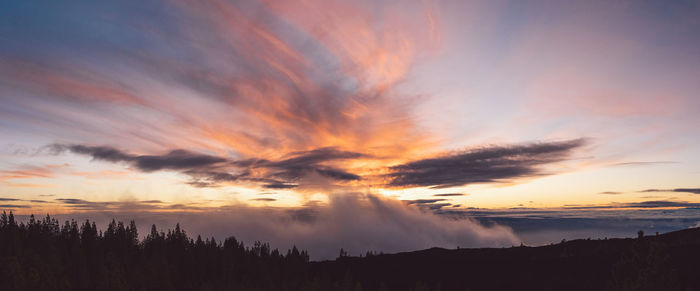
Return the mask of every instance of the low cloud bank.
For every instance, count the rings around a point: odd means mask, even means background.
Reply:
[[[436,215],[400,201],[372,195],[356,194],[331,195],[329,204],[321,206],[315,205],[296,209],[274,208],[259,208],[247,206],[232,206],[197,212],[88,212],[58,215],[58,219],[95,220],[102,229],[113,218],[120,220],[136,220],[141,238],[150,230],[150,224],[156,224],[159,229],[173,228],[177,222],[192,236],[215,237],[218,241],[233,235],[249,244],[256,240],[267,241],[275,248],[286,249],[294,245],[308,250],[313,260],[331,259],[337,257],[341,247],[353,256],[370,250],[388,253],[417,250],[433,247],[497,247],[517,245],[520,241],[510,228],[498,225],[485,226],[472,219],[453,219]]]

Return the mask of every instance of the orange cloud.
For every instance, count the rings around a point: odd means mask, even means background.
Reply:
[[[37,93],[79,102],[108,102],[129,104],[146,105],[146,100],[137,96],[125,88],[94,75],[96,73],[76,70],[67,64],[60,64],[60,68],[53,67],[26,60],[12,60],[0,62],[0,71],[7,77],[13,79],[13,85]]]
[[[0,182],[6,186],[16,188],[52,188],[57,186],[52,184],[32,183],[22,183],[12,182],[13,180],[34,179],[45,179],[54,177],[54,170],[66,167],[66,163],[61,165],[46,165],[45,167],[25,166],[18,170],[0,170]]]
[[[78,172],[78,171],[69,173],[72,175],[79,176],[83,177],[87,179],[124,179],[128,178],[132,180],[136,178],[130,177],[131,173],[126,171],[103,170],[105,171],[89,172]]]
[[[81,63],[5,63],[1,70],[13,73],[20,89],[40,94],[51,102],[26,105],[61,121],[63,130],[75,131],[84,140],[58,141],[67,144],[98,140],[105,144],[119,144],[132,155],[145,155],[180,148],[242,159],[249,158],[280,160],[292,153],[330,147],[365,154],[362,158],[324,162],[319,173],[338,174],[328,169],[342,168],[363,176],[378,175],[382,168],[434,153],[435,140],[417,125],[410,112],[416,100],[395,90],[421,56],[428,55],[438,47],[440,39],[439,16],[427,1],[405,4],[400,7],[368,2],[348,3],[337,1],[303,1],[293,5],[284,1],[264,1],[258,4],[215,1],[195,4],[183,1],[173,1],[180,12],[174,16],[178,35],[166,40],[173,45],[196,53],[197,62],[146,52],[134,52],[118,55],[126,57],[128,74],[101,64]],[[70,173],[92,179],[121,177],[123,173],[111,172],[92,173],[82,171]],[[54,96],[81,102],[80,106],[52,106]],[[249,175],[258,177],[270,175],[269,169],[256,168]],[[145,30],[154,37],[172,37],[151,28]],[[309,176],[304,179],[323,186],[322,178]],[[345,185],[367,184],[350,179]]]
[[[45,178],[49,178],[54,176],[52,171],[48,170],[47,168],[27,166],[20,170],[4,170],[0,171],[0,181],[5,181],[17,179]]]
[[[429,143],[406,112],[409,108],[405,96],[399,96],[392,90],[397,83],[404,79],[421,51],[428,51],[437,45],[431,42],[438,41],[438,17],[426,2],[421,6],[416,6],[417,12],[407,12],[400,16],[387,7],[381,14],[371,13],[373,3],[343,3],[335,1],[304,1],[293,5],[282,1],[266,1],[257,13],[244,13],[240,7],[220,0],[204,5],[177,2],[195,17],[199,24],[218,37],[223,43],[204,43],[197,47],[203,55],[216,61],[227,57],[220,52],[229,50],[240,56],[249,70],[228,76],[220,76],[216,82],[221,86],[220,97],[232,111],[232,115],[216,122],[204,121],[193,129],[205,138],[245,156],[278,158],[286,153],[330,146],[359,151],[370,151],[381,156],[401,156],[405,153],[422,152]],[[191,28],[188,34],[201,40],[203,31]],[[339,64],[338,70],[328,67],[328,54]],[[279,27],[289,24],[298,31],[291,33]],[[310,45],[299,46],[300,38]],[[245,16],[250,14],[261,15],[255,18]]]

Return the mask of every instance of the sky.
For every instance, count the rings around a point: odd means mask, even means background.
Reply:
[[[220,237],[240,232],[246,239],[265,239],[284,246],[295,242],[325,256],[340,244],[354,241],[349,250],[375,249],[393,251],[434,246],[507,246],[523,242],[543,244],[562,236],[635,235],[629,228],[644,227],[666,231],[695,225],[700,219],[700,7],[696,1],[302,1],[262,0],[238,1],[150,1],[2,2],[0,14],[0,209],[23,215],[49,213],[68,218],[107,220],[112,217],[138,220],[140,228],[155,222],[170,228],[177,220],[194,232]],[[612,228],[610,220],[641,219],[626,227]]]

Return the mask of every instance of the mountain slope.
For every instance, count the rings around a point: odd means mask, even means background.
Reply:
[[[692,290],[700,285],[700,228],[693,228],[660,235],[633,239],[577,240],[539,247],[519,247],[496,249],[464,249],[450,250],[435,248],[420,251],[374,256],[364,258],[344,257],[334,261],[312,263],[311,271],[322,278],[327,276],[330,281],[350,280],[361,283],[365,290],[385,288],[392,290],[408,290],[424,288],[428,290],[591,290]]]

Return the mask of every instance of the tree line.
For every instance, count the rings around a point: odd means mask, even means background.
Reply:
[[[0,214],[0,281],[4,290],[296,290],[309,289],[305,284],[309,253],[294,247],[284,253],[266,243],[256,242],[250,247],[233,237],[218,242],[213,238],[191,237],[178,225],[166,231],[159,231],[154,224],[149,233],[141,242],[134,221],[127,224],[113,220],[104,232],[96,227],[95,223],[88,220],[82,223],[72,220],[60,224],[58,220],[47,215],[44,219],[36,219],[33,214],[27,222],[18,223],[12,212]]]

